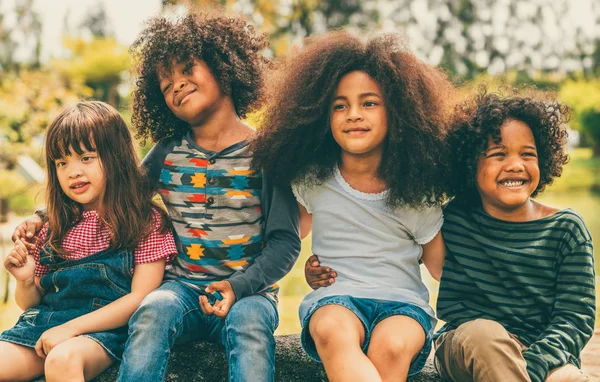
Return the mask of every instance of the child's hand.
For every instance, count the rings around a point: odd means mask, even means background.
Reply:
[[[76,331],[66,323],[55,327],[45,331],[41,336],[37,342],[35,346],[35,350],[38,356],[44,359],[54,347],[63,342],[78,335]]]
[[[16,240],[13,248],[6,258],[4,264],[5,269],[16,278],[18,282],[27,283],[34,283],[34,278],[35,262],[33,256],[29,254],[24,242],[20,240]]]
[[[26,220],[18,225],[15,229],[12,236],[12,240],[16,243],[17,240],[21,240],[27,248],[31,249],[35,248],[35,235],[39,232],[43,225],[43,222],[40,216],[34,214]]]
[[[199,301],[200,307],[203,313],[207,315],[214,315],[222,318],[226,317],[231,307],[234,303],[236,299],[235,293],[232,288],[231,284],[227,281],[220,281],[209,284],[205,290],[208,294],[216,291],[220,293],[222,299],[215,301],[214,305],[209,304],[207,296],[200,296]]]
[[[334,283],[337,276],[337,272],[333,271],[328,267],[320,266],[317,256],[313,255],[309,257],[305,264],[305,278],[307,282],[312,289],[317,289],[321,287],[325,287],[330,285]]]

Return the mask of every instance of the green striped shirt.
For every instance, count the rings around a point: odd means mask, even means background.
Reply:
[[[447,322],[442,331],[453,329],[466,322],[479,318],[497,321],[529,348],[523,354],[532,381],[544,381],[548,372],[567,363],[580,366],[580,352],[593,334],[595,319],[595,284],[592,238],[580,215],[568,208],[542,219],[526,222],[507,222],[491,217],[480,208],[470,210],[452,201],[444,211],[445,220],[442,232],[448,249],[442,275],[437,306],[438,317]]]

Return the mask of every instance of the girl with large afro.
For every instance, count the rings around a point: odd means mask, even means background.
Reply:
[[[313,225],[312,250],[324,267],[335,270],[335,282],[307,294],[300,307],[303,348],[312,359],[323,362],[329,380],[368,380],[405,379],[421,370],[430,351],[435,315],[428,303],[429,295],[420,275],[419,262],[423,261],[434,277],[439,277],[444,256],[444,246],[440,231],[443,220],[440,205],[445,196],[447,168],[444,135],[454,90],[443,73],[419,60],[409,52],[401,38],[392,34],[375,37],[365,42],[347,32],[338,31],[307,40],[305,46],[280,61],[270,80],[263,124],[253,144],[254,165],[277,183],[291,183],[301,212],[301,235],[305,236]]]

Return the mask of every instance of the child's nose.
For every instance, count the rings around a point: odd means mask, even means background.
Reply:
[[[180,81],[176,83],[174,87],[174,92],[176,93],[180,92],[184,88],[186,84],[185,81]]]
[[[70,169],[69,173],[69,177],[72,178],[76,178],[82,175],[82,172],[80,168],[75,166],[74,166]]]
[[[355,107],[350,107],[348,111],[347,117],[347,121],[350,122],[354,122],[362,120],[362,116],[360,113],[359,109]]]
[[[523,161],[519,158],[509,158],[509,159],[506,163],[505,170],[508,171],[524,171],[524,166]]]

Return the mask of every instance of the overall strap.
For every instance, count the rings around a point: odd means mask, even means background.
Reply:
[[[49,243],[44,245],[41,249],[39,254],[40,260],[40,264],[45,266],[49,266],[51,269],[59,263],[64,261],[51,247]],[[46,233],[46,239],[50,236],[51,231],[49,227]]]

